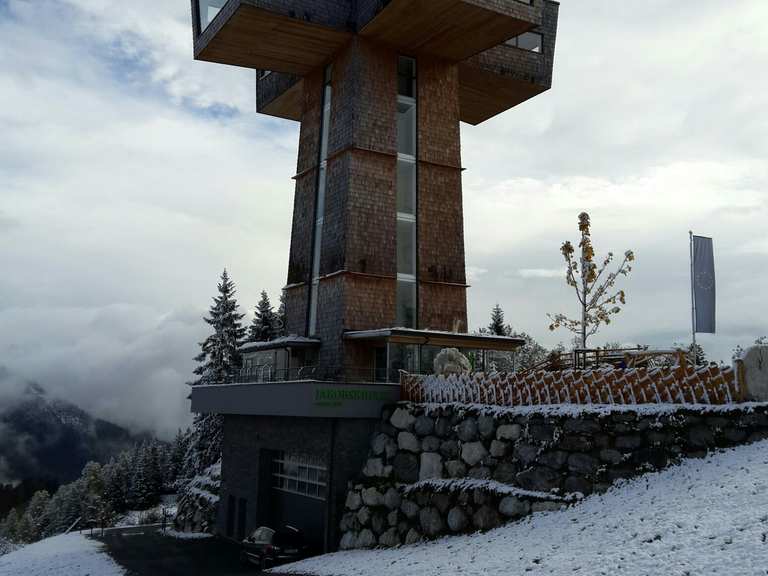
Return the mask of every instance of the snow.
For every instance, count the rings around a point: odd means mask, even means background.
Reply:
[[[168,522],[172,521],[177,513],[177,495],[161,495],[161,503],[155,507],[144,510],[128,510],[115,524],[116,527],[127,527],[158,523],[162,521],[164,515]]]
[[[496,481],[470,478],[461,478],[457,479],[427,479],[407,486],[402,490],[406,494],[426,490],[433,492],[442,492],[465,491],[478,489],[499,495],[524,497],[542,500],[564,502],[576,500],[581,497],[574,494],[559,496],[544,492],[526,490]]]
[[[10,542],[0,537],[0,556],[7,554],[15,550],[16,546]]]
[[[22,548],[4,556],[0,556],[0,576],[123,576],[126,572],[112,560],[103,550],[103,545],[79,533],[70,533],[49,538]]]
[[[669,416],[682,412],[697,412],[703,414],[719,414],[735,412],[750,413],[758,409],[764,409],[768,407],[768,402],[746,402],[744,403],[719,405],[701,404],[644,404],[630,405],[608,404],[559,404],[506,407],[486,404],[462,403],[422,403],[427,414],[436,414],[439,410],[449,407],[459,412],[463,411],[499,417],[504,416],[510,417],[519,416],[539,415],[549,417],[565,417],[574,418],[584,416],[592,416],[603,417],[618,413],[631,413],[643,416]]]
[[[174,530],[167,530],[160,533],[163,534],[162,535],[182,540],[196,540],[212,538],[214,535],[207,533],[193,533],[181,532]]]
[[[319,557],[279,568],[279,573],[344,576],[367,574],[379,576],[442,576],[459,573],[465,576],[506,576],[512,573],[536,576],[597,575],[645,576],[652,574],[682,576],[732,575],[737,576],[765,576],[768,563],[768,441],[715,454],[703,459],[685,461],[677,466],[616,485],[605,494],[592,496],[563,511],[537,513],[520,522],[483,534],[445,538],[431,542],[397,549],[342,552]]]

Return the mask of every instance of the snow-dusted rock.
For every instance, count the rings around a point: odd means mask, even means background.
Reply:
[[[466,356],[464,356],[457,348],[447,348],[440,351],[435,358],[433,364],[434,372],[436,375],[467,374],[471,369],[471,364]]]
[[[383,503],[388,509],[393,510],[397,510],[401,504],[402,498],[399,491],[393,487],[390,487],[386,492],[383,497]]]
[[[499,508],[499,512],[506,517],[513,518],[520,517],[526,515],[530,512],[530,504],[528,501],[522,500],[514,496],[507,496],[500,501]]]
[[[747,392],[750,400],[762,402],[768,401],[768,346],[755,346],[748,349],[743,353],[742,358],[744,365],[744,374],[746,381]]]

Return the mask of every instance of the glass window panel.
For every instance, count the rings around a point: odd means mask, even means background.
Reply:
[[[398,152],[410,156],[415,156],[416,144],[416,107],[414,102],[398,102],[397,128],[398,146]]]
[[[517,46],[522,49],[538,53],[542,53],[543,38],[541,34],[532,32],[526,32],[517,37]]]
[[[200,23],[200,28],[201,32],[205,30],[210,23],[215,17],[224,5],[227,0],[198,0]]]
[[[416,163],[400,159],[397,164],[397,212],[416,215]]]
[[[412,328],[416,328],[416,283],[411,281],[398,280],[397,287],[397,299],[396,322],[399,327]]]
[[[399,220],[397,222],[397,270],[398,274],[415,275],[416,271],[415,257],[416,235],[416,222]]]
[[[416,63],[414,59],[406,57],[399,57],[398,62],[398,94],[410,97],[415,97],[415,87]]]

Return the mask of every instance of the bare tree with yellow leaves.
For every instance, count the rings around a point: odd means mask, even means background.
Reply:
[[[614,254],[610,251],[599,266],[594,262],[595,254],[591,239],[589,215],[585,212],[579,215],[579,230],[582,236],[579,245],[581,253],[577,259],[575,247],[568,240],[562,245],[561,252],[567,264],[566,277],[567,284],[574,288],[581,308],[581,318],[577,320],[571,319],[563,314],[547,314],[551,321],[550,330],[565,328],[577,334],[582,348],[586,349],[588,338],[597,333],[601,325],[611,324],[611,317],[619,313],[626,302],[625,290],[613,290],[620,276],[628,276],[632,269],[632,263],[635,258],[631,250],[625,251],[623,260],[615,271],[607,272],[614,259]]]

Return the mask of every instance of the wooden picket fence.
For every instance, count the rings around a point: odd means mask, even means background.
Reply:
[[[590,370],[539,371],[534,373],[480,373],[444,376],[426,376],[401,373],[402,399],[423,403],[472,403],[503,406],[519,406],[569,404],[614,404],[625,405],[648,404],[705,404],[716,405],[743,402],[746,396],[737,374],[739,367],[734,368],[711,365],[707,367],[676,366],[669,368],[643,368],[621,369],[609,368]]]

